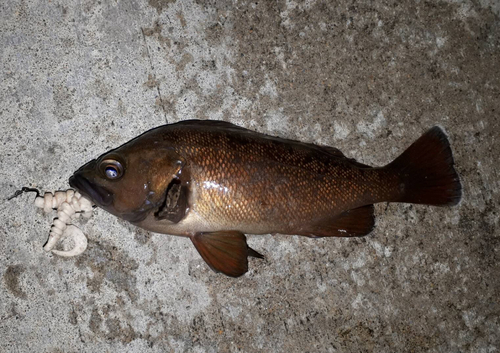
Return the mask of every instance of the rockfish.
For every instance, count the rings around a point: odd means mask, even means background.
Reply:
[[[258,252],[247,246],[245,234],[264,234],[275,233],[301,235],[309,237],[363,236],[369,234],[374,226],[374,202],[399,202],[443,206],[456,205],[461,199],[461,183],[455,170],[451,149],[445,133],[438,127],[431,128],[397,158],[384,167],[371,167],[346,157],[336,148],[305,143],[274,137],[251,131],[223,121],[206,121],[190,120],[155,128],[83,165],[69,180],[70,185],[101,208],[139,227],[155,232],[189,237],[202,257],[213,270],[236,278],[248,271],[248,256],[263,257]]]

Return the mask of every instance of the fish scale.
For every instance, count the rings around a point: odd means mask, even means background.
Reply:
[[[308,160],[308,151],[289,149],[270,149],[273,143],[263,144],[259,141],[250,141],[240,145],[231,146],[226,136],[221,134],[212,139],[207,147],[209,132],[201,131],[197,136],[191,133],[184,135],[180,132],[169,135],[171,145],[193,145],[199,148],[179,148],[177,152],[191,162],[191,166],[204,165],[193,173],[196,185],[201,185],[208,180],[211,186],[201,187],[198,193],[199,198],[193,207],[204,217],[228,225],[235,221],[246,221],[250,226],[254,221],[259,227],[266,223],[268,227],[288,221],[289,227],[288,232],[313,219],[329,218],[343,211],[360,205],[356,204],[362,195],[369,190],[368,185],[374,185],[378,179],[375,171],[360,174],[359,170],[339,161],[328,164],[322,161]],[[388,188],[381,184],[381,191],[375,190],[369,194],[370,198],[388,193]],[[267,208],[262,202],[267,199]],[[265,178],[272,174],[273,178]],[[304,200],[300,204],[296,200]],[[358,184],[353,183],[357,178]],[[279,230],[271,228],[273,232]]]

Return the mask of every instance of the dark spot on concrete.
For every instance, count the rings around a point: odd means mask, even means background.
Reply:
[[[54,154],[56,153],[55,148],[55,146],[50,146],[48,150],[48,151],[50,154]]]
[[[216,71],[217,67],[216,61],[214,60],[202,60],[202,64],[201,66],[203,70],[205,70]]]
[[[186,20],[183,14],[181,13],[183,12],[179,12],[178,11],[177,16],[180,22],[182,27],[185,28],[187,24],[186,21]]]
[[[47,151],[48,153],[52,155],[56,155],[62,152],[62,148],[59,144],[55,143],[52,143],[49,147]]]
[[[134,238],[139,244],[144,245],[148,243],[152,237],[152,234],[149,232],[139,228],[136,228],[136,230],[134,234]]]
[[[184,53],[181,59],[181,60],[176,63],[176,71],[181,72],[179,71],[183,71],[188,64],[194,61],[194,60],[193,56],[189,53]]]
[[[152,28],[143,28],[143,32],[144,36],[149,37],[153,37],[156,35],[157,38],[159,43],[164,47],[170,48],[171,44],[171,40],[167,37],[162,36],[162,27],[161,25],[157,20]]]
[[[163,10],[163,9],[168,7],[169,4],[174,3],[175,3],[175,0],[149,0],[149,5],[155,8],[156,9],[158,14],[160,14]]]
[[[149,88],[155,88],[159,86],[159,81],[157,81],[154,75],[150,74],[148,75],[148,79],[143,85]]]
[[[92,311],[91,316],[89,322],[89,327],[92,332],[96,333],[100,332],[100,326],[102,322],[102,319],[100,314],[99,313],[97,308],[95,306]]]
[[[76,89],[69,89],[66,85],[59,84],[54,87],[53,96],[54,101],[55,105],[53,113],[57,118],[59,122],[72,119],[74,116],[73,102]]]
[[[175,116],[177,114],[175,106],[176,101],[174,97],[170,99],[170,97],[165,98],[165,97],[162,98],[158,97],[155,102],[155,106]]]
[[[7,289],[16,297],[22,299],[26,299],[27,295],[22,290],[19,283],[19,277],[25,270],[24,266],[20,265],[14,265],[8,267],[4,274],[4,279]]]
[[[132,328],[128,323],[124,323],[125,327],[120,326],[120,320],[116,318],[112,318],[107,320],[106,321],[106,325],[108,329],[108,338],[113,340],[117,339],[124,343],[128,343],[135,339],[137,336],[136,332]]]
[[[76,263],[78,267],[90,267],[93,272],[93,276],[87,278],[87,285],[90,291],[94,293],[99,293],[105,280],[118,292],[123,292],[127,294],[132,301],[137,301],[139,292],[136,287],[137,279],[134,272],[138,267],[137,262],[113,246],[105,242],[96,242],[78,259]]]
[[[105,82],[105,81],[100,79],[96,79],[93,84],[95,95],[105,101],[110,97],[112,93],[112,89],[110,85]]]
[[[77,314],[75,310],[73,310],[69,312],[69,321],[72,325],[76,325],[77,323],[77,318],[78,318]]]

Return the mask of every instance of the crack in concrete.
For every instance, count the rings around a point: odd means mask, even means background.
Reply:
[[[154,67],[146,38],[143,27],[140,27],[145,46],[147,55],[150,63],[150,67],[153,74],[154,79],[156,80],[155,70]],[[166,113],[165,108],[163,103],[164,103],[161,93],[160,87],[160,83],[157,81],[156,87],[157,91],[160,101],[160,105],[164,115],[165,123],[168,124],[167,114]]]

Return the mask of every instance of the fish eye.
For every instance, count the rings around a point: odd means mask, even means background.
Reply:
[[[105,172],[106,176],[110,179],[114,179],[117,178],[118,174],[118,170],[113,166],[107,166]]]
[[[111,159],[105,159],[107,160],[103,160],[100,164],[100,169],[103,176],[110,180],[114,180],[119,179],[123,174],[123,170],[124,172],[122,165],[119,161]]]

